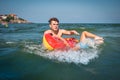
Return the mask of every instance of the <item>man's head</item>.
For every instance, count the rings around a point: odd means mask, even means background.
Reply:
[[[49,22],[49,24],[50,28],[54,31],[58,31],[59,29],[59,20],[56,18],[50,18],[48,22]]]
[[[50,18],[48,22],[50,23],[48,24],[51,24],[53,20],[54,21],[55,21],[59,23],[59,20],[57,18],[53,17],[54,18]]]

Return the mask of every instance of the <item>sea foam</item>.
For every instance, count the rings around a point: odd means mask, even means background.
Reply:
[[[30,45],[25,45],[25,49],[24,50],[30,53],[36,54],[43,57],[47,58],[51,60],[56,60],[60,62],[65,62],[69,63],[82,64],[87,65],[90,61],[94,60],[94,59],[99,57],[99,54],[101,50],[102,49],[98,48],[98,45],[94,45],[94,47],[85,49],[81,49],[77,51],[71,50],[72,49],[64,51],[57,50],[51,51],[47,51],[41,46],[43,45],[39,45],[31,44],[32,45],[28,44]],[[92,44],[91,46],[93,46]]]

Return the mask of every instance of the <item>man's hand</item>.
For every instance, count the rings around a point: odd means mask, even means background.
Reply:
[[[73,30],[69,32],[72,34],[80,35],[77,31]]]

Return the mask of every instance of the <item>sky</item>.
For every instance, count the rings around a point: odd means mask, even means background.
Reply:
[[[0,0],[0,14],[8,14],[12,13],[16,14],[20,17],[25,19],[31,22],[38,23],[48,23],[49,18],[53,17],[57,17],[59,19],[60,23],[120,23],[120,0]]]

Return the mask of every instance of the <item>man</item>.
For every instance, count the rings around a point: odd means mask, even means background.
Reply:
[[[63,41],[66,46],[70,47],[70,46],[64,38],[62,38],[62,35],[65,35],[63,34],[68,35],[73,35],[71,34],[79,35],[79,33],[77,31],[73,30],[69,30],[59,29],[59,20],[56,18],[51,18],[50,17],[49,22],[50,29],[45,31],[44,34],[44,35],[48,33],[51,33],[53,35],[51,36],[57,37]],[[85,31],[83,31],[80,38],[80,45],[79,46],[77,45],[72,49],[76,49],[74,50],[78,49],[77,50],[84,47],[85,46],[87,45],[83,45],[86,38],[93,38],[95,40],[99,40],[99,43],[103,43],[103,38],[89,32]],[[82,44],[82,45],[81,46],[81,44]]]

